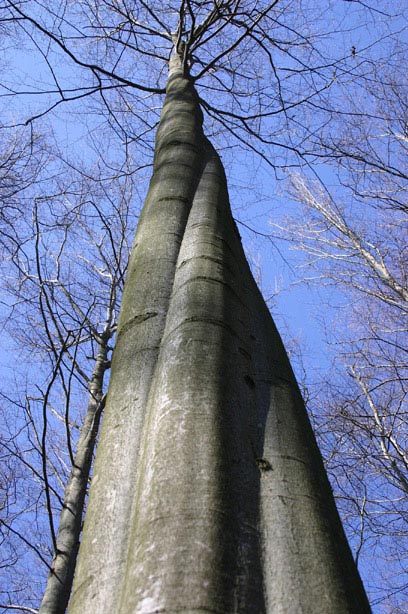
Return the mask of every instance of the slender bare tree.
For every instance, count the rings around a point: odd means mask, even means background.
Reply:
[[[44,603],[51,600],[55,592],[61,597],[71,585],[82,522],[83,510],[106,385],[105,376],[110,367],[110,355],[114,340],[117,313],[128,256],[129,225],[135,216],[128,210],[132,195],[132,176],[89,180],[85,176],[71,181],[66,171],[60,191],[37,199],[34,204],[31,236],[15,235],[9,250],[8,276],[4,284],[12,314],[5,323],[6,330],[24,350],[36,355],[38,362],[32,371],[36,384],[18,388],[17,392],[3,392],[3,401],[9,408],[2,444],[4,458],[19,477],[14,480],[17,497],[13,502],[7,497],[8,513],[1,519],[11,550],[21,551],[24,543],[28,558],[31,553],[47,569],[49,554],[53,555]],[[7,574],[9,605],[17,606],[10,587],[19,583],[24,570],[24,561],[9,569]],[[30,483],[34,480],[30,497],[36,492],[37,504],[32,507],[29,502]],[[26,525],[31,521],[39,527],[36,534]],[[83,411],[88,397],[88,409]],[[36,603],[38,592],[31,602]]]

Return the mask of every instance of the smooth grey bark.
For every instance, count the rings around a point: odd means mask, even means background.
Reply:
[[[154,170],[145,204],[140,219],[129,263],[118,325],[117,340],[112,360],[111,378],[96,459],[81,549],[69,612],[86,611],[87,606],[98,612],[114,612],[118,605],[118,597],[127,562],[130,523],[133,513],[140,440],[152,378],[156,363],[170,298],[177,258],[198,180],[202,169],[202,151],[203,147],[202,118],[197,95],[190,81],[175,67],[169,78],[166,98],[156,136]]]
[[[108,363],[108,343],[111,333],[103,336],[99,342],[99,349],[89,385],[89,403],[79,438],[71,472],[64,494],[63,507],[60,518],[55,551],[43,598],[39,610],[39,614],[65,614],[71,592],[81,532],[84,504],[92,461],[103,405],[103,382]]]
[[[248,267],[230,208],[225,177],[220,159],[203,134],[198,99],[191,82],[177,66],[172,71],[157,136],[153,176],[135,241],[126,282],[110,385],[69,614],[152,614],[156,612],[267,614],[364,614],[371,611],[344,534],[314,436],[280,337]]]

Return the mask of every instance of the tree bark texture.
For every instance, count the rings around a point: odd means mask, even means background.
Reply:
[[[112,365],[110,384],[69,614],[152,614],[158,612],[233,614],[363,614],[371,612],[341,525],[324,468],[294,376],[278,333],[250,271],[230,209],[225,176],[221,161],[202,131],[202,116],[194,86],[181,70],[171,72],[157,137],[153,176],[132,251]]]

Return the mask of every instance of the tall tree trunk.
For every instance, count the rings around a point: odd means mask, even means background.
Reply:
[[[104,419],[69,614],[152,614],[156,612],[209,612],[231,614],[368,613],[370,609],[341,526],[321,459],[287,356],[267,308],[249,270],[230,209],[224,172],[219,157],[201,132],[202,115],[193,85],[177,65],[173,65],[157,137],[153,176],[133,248],[125,290]]]
[[[71,472],[64,495],[63,508],[61,513],[55,551],[45,591],[39,611],[40,614],[64,614],[70,597],[80,539],[83,512],[94,448],[99,428],[100,418],[103,406],[103,381],[108,362],[108,338],[101,339],[92,375],[89,385],[89,403],[79,438]]]

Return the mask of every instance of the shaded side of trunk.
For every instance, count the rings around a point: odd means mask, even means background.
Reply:
[[[89,386],[90,397],[87,411],[81,431],[70,476],[65,491],[56,544],[56,549],[51,565],[51,569],[39,612],[41,614],[64,614],[67,607],[71,591],[79,545],[84,504],[92,461],[103,405],[103,382],[108,362],[108,339],[102,339],[99,345],[99,349]]]
[[[246,262],[242,267],[251,343],[250,352],[256,394],[257,420],[256,454],[260,478],[260,538],[262,553],[266,611],[269,614],[314,614],[318,612],[336,614],[369,614],[371,609],[340,520],[333,495],[303,400],[279,334]]]
[[[151,614],[155,613],[274,614],[368,614],[370,609],[340,522],[315,439],[280,337],[249,269],[231,213],[222,163],[198,127],[199,107],[189,82],[178,73],[171,78],[157,143],[167,143],[156,157],[155,172],[137,236],[121,316],[121,330],[115,352],[109,396],[109,411],[105,417],[70,610],[70,614]],[[180,212],[175,230],[174,206]],[[168,111],[175,123],[163,121]]]

